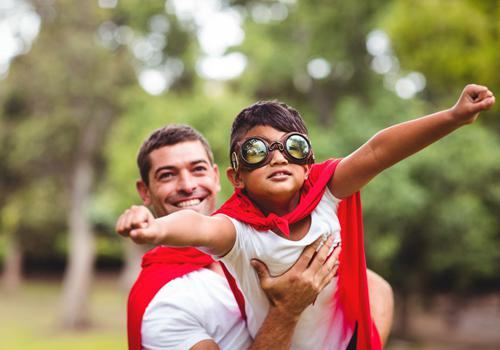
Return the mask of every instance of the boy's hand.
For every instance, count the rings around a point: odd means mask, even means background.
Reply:
[[[475,121],[481,111],[489,109],[495,102],[495,98],[492,92],[485,86],[470,84],[465,87],[458,101],[450,110],[453,118],[461,124],[469,124]]]
[[[337,247],[330,255],[329,253],[333,240],[331,235],[324,243],[320,238],[305,248],[303,252],[295,264],[286,272],[282,276],[271,277],[266,265],[258,260],[254,259],[251,262],[258,275],[260,281],[261,287],[267,296],[272,306],[280,309],[284,312],[292,317],[298,317],[307,306],[314,302],[317,296],[331,281],[333,277],[337,274],[338,266],[338,259],[341,248]]]
[[[145,243],[152,243],[154,238],[147,234],[142,234],[143,230],[149,228],[149,231],[154,230],[155,224],[155,218],[148,208],[144,206],[137,206],[133,205],[128,209],[118,218],[115,229],[120,235],[127,237],[127,236],[131,237],[133,241],[140,244]]]

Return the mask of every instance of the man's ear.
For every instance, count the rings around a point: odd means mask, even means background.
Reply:
[[[145,206],[149,206],[152,204],[149,190],[148,186],[141,180],[137,180],[136,183],[136,187],[137,191],[141,198]]]
[[[216,163],[215,165],[214,163],[213,167],[215,174],[216,188],[216,192],[220,192],[221,188],[220,179],[220,174],[219,169]]]
[[[229,181],[230,181],[234,188],[244,189],[244,185],[239,174],[239,172],[235,171],[232,167],[228,167],[226,171],[226,174]]]

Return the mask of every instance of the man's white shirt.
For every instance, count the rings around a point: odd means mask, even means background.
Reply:
[[[202,340],[212,340],[219,345],[221,350],[238,349],[246,349],[251,345],[252,340],[244,322],[241,318],[240,312],[237,304],[225,278],[209,269],[202,268],[171,281],[161,288],[149,304],[144,313],[141,332],[143,349],[152,350],[158,350],[189,349]]]

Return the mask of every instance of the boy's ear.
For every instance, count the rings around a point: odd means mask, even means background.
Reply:
[[[305,179],[307,180],[309,176],[312,166],[310,164],[306,164],[305,167]]]
[[[230,181],[234,188],[244,189],[244,185],[242,181],[240,175],[239,177],[239,172],[235,171],[232,167],[228,167],[226,171],[226,174],[229,181]]]
[[[141,198],[145,206],[150,206],[151,204],[151,199],[148,186],[141,180],[137,180],[136,183],[136,187],[137,191]]]

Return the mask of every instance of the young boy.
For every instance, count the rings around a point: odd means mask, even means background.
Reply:
[[[332,282],[318,297],[315,303],[303,312],[298,322],[292,344],[296,349],[346,349],[354,346],[358,349],[380,349],[376,334],[372,334],[366,290],[366,281],[360,219],[350,211],[341,210],[339,203],[347,197],[348,207],[356,209],[357,198],[351,196],[380,172],[443,137],[463,125],[471,123],[477,118],[480,111],[490,108],[496,100],[493,95],[485,86],[467,85],[455,106],[450,109],[384,129],[345,159],[312,165],[314,159],[303,120],[297,112],[286,105],[274,102],[257,103],[240,112],[233,123],[230,152],[232,165],[227,174],[235,189],[235,194],[215,215],[208,217],[186,210],[156,220],[151,214],[116,228],[120,234],[128,235],[137,243],[151,243],[175,246],[192,246],[221,259],[235,278],[245,303],[242,311],[246,314],[249,331],[254,336],[265,316],[269,303],[259,286],[258,279],[250,265],[252,259],[260,259],[266,263],[272,275],[281,274],[291,266],[305,246],[322,235],[343,245],[337,293],[337,281]],[[339,209],[338,215],[350,228],[343,227],[335,214]]]

